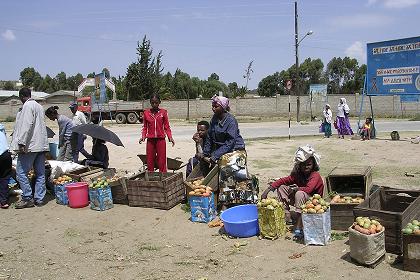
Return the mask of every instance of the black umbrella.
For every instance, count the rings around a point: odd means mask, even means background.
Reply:
[[[54,131],[48,127],[46,127],[47,133],[47,137],[49,138],[53,138],[55,135]],[[13,132],[12,132],[10,136],[13,136]]]
[[[112,143],[118,146],[124,146],[118,136],[113,132],[101,126],[99,126],[95,124],[82,124],[84,125],[80,125],[73,128],[72,131],[77,133],[82,134],[88,135],[94,138],[100,139],[104,141]]]

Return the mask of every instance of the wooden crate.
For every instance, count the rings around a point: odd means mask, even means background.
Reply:
[[[92,177],[99,176],[103,169],[101,168],[95,167],[91,167],[87,166],[64,174],[70,177],[75,181],[79,182],[81,181],[85,181],[91,178]]]
[[[127,177],[123,177],[115,181],[111,182],[110,181],[111,193],[112,191],[113,202],[116,204],[121,204],[128,205],[127,186]]]
[[[173,207],[182,201],[185,196],[185,191],[183,181],[183,173],[171,173],[149,172],[143,172],[141,173],[129,178],[127,184],[127,193],[129,206],[138,206],[143,207],[163,209],[167,210]]]
[[[328,193],[335,192],[342,196],[360,196],[366,199],[369,195],[372,184],[372,168],[369,166],[361,166],[359,167],[335,167],[329,174],[326,179]],[[331,228],[334,230],[347,230],[354,221],[353,212],[353,208],[357,206],[357,203],[345,204],[333,203],[330,205],[331,213]]]
[[[403,253],[402,240],[402,228],[413,219],[420,219],[420,190],[402,190],[385,187],[381,187],[369,196],[370,197],[353,209],[354,217],[363,216],[377,219],[385,228],[385,245],[387,253],[401,254]]]
[[[420,272],[420,236],[412,234],[408,235],[404,234],[403,237],[403,264],[404,270],[415,272]]]

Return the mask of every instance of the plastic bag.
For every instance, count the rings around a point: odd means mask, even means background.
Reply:
[[[326,245],[330,239],[331,235],[331,220],[330,211],[328,208],[328,211],[324,213],[320,214],[302,214],[302,218],[304,235],[304,241],[305,245]]]
[[[325,132],[325,128],[324,123],[321,123],[319,127],[319,133],[324,133]]]
[[[285,214],[282,207],[278,207],[274,209],[269,209],[265,207],[258,207],[258,219],[261,237],[272,239],[276,239],[284,235],[286,232]]]
[[[373,264],[379,260],[385,253],[385,235],[384,230],[376,234],[366,235],[359,232],[350,227],[349,229],[349,236],[350,254],[351,258],[352,258],[361,264],[369,265]]]

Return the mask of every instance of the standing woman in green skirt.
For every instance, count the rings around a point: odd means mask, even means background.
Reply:
[[[328,103],[327,105],[326,103],[325,108],[323,111],[324,119],[323,123],[324,127],[324,138],[328,138],[332,135],[331,128],[332,116],[332,112]]]

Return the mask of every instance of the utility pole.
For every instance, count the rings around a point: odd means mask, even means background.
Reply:
[[[298,39],[298,21],[297,6],[297,2],[296,0],[294,4],[295,10],[295,57],[296,77],[296,82],[295,80],[296,86],[296,107],[297,105],[296,111],[297,115],[296,120],[298,123],[300,120],[300,91],[299,72],[299,66],[298,47],[299,46]]]

